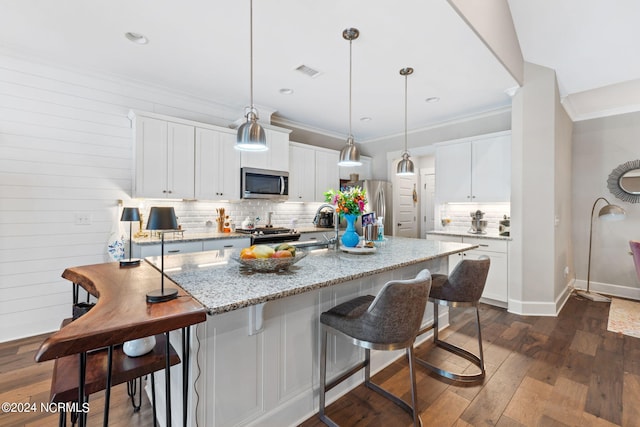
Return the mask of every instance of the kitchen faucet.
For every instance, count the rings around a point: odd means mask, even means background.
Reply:
[[[266,227],[272,228],[272,218],[273,212],[269,211],[271,212],[267,212],[267,222]]]

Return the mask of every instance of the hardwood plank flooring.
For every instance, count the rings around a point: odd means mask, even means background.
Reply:
[[[558,317],[521,317],[491,306],[481,305],[481,317],[487,376],[482,384],[462,385],[441,380],[420,367],[416,369],[419,402],[418,406],[425,426],[444,427],[496,426],[501,427],[576,427],[640,427],[640,339],[606,331],[609,304],[593,302],[572,296]],[[53,362],[35,363],[33,357],[45,336],[38,336],[0,344],[0,401],[19,402],[48,402]],[[342,426],[411,426],[410,417],[394,404],[372,391],[360,386],[328,406],[328,415]],[[110,426],[139,427],[152,425],[151,403],[144,396],[141,412],[133,413],[124,384],[113,388],[110,421]],[[451,327],[441,334],[443,338],[461,344],[472,351],[476,350],[473,311],[457,309],[451,312]],[[372,379],[409,400],[408,366],[405,359],[400,359]],[[55,426],[58,422],[57,414],[36,413],[0,414],[0,426]],[[418,356],[462,370],[475,368],[426,342],[415,350]],[[91,395],[90,425],[101,425],[104,393]],[[302,427],[319,427],[324,425],[315,416],[302,423]]]
[[[424,426],[445,427],[493,426],[504,427],[609,427],[613,426],[640,427],[640,339],[606,331],[610,304],[593,302],[572,295],[558,317],[518,316],[488,305],[481,305],[481,320],[487,375],[482,385],[462,385],[438,379],[419,367],[417,371],[419,409]],[[391,402],[360,386],[328,407],[327,414],[342,426],[411,426],[410,417]],[[476,352],[473,310],[456,309],[451,311],[451,326],[441,336]],[[405,399],[409,399],[408,364],[403,358],[372,379],[396,391]],[[429,342],[416,348],[416,355],[451,367],[465,368],[455,356],[444,355]],[[302,423],[302,427],[319,427],[324,425],[315,416]]]

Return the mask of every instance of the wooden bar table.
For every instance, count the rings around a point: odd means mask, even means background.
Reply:
[[[109,353],[106,378],[105,426],[108,422],[109,389],[111,385],[112,367],[112,355],[114,347],[127,341],[159,334],[165,334],[164,364],[167,396],[166,409],[166,423],[171,426],[170,379],[170,365],[177,363],[176,356],[169,343],[169,331],[182,329],[183,395],[183,426],[187,421],[188,369],[190,341],[190,326],[206,320],[206,310],[202,305],[171,280],[165,277],[165,287],[178,289],[178,298],[170,301],[151,304],[146,302],[146,293],[160,287],[161,273],[148,263],[143,262],[138,266],[122,267],[116,262],[69,268],[63,272],[62,277],[81,287],[98,299],[96,305],[86,314],[63,327],[44,341],[35,357],[38,362],[75,355],[79,362],[78,404],[81,409],[88,393],[85,387],[88,352],[106,347]],[[86,413],[80,412],[79,425],[85,425]]]

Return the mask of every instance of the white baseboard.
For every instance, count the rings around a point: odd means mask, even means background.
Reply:
[[[636,288],[605,283],[590,281],[590,291],[616,297],[636,300],[640,300],[640,288]],[[586,290],[587,285],[586,280],[575,280],[575,289]]]
[[[520,315],[541,316],[557,316],[573,291],[573,281],[568,283],[558,297],[553,302],[535,301],[524,301],[512,299],[509,299],[508,310],[511,313]]]

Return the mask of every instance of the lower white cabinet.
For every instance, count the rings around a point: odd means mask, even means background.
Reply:
[[[193,241],[179,242],[173,241],[169,242],[165,241],[164,248],[164,254],[169,255],[179,253],[186,253],[202,251],[202,241]],[[134,243],[132,246],[133,258],[143,258],[153,256],[161,256],[161,242],[151,244],[146,244],[142,245]]]
[[[165,255],[169,255],[179,253],[187,253],[233,248],[241,248],[250,246],[250,238],[234,238],[230,239],[214,239],[190,241],[165,241],[165,246],[164,251]],[[138,244],[134,243],[132,247],[133,258],[142,258],[161,255],[161,243],[159,242],[150,244]]]
[[[233,239],[226,239],[204,240],[203,243],[203,251],[212,250],[229,249],[249,247],[251,244],[250,238],[235,238]]]
[[[458,262],[464,258],[473,259],[477,259],[484,255],[490,257],[491,263],[484,291],[482,295],[482,301],[494,305],[506,308],[508,303],[508,241],[504,240],[480,238],[463,236],[454,236],[432,235],[431,234],[426,237],[431,240],[465,243],[477,245],[480,248],[449,256],[449,272],[451,272]]]
[[[300,236],[299,242],[312,242],[316,241],[321,243],[326,241],[325,238],[328,239],[332,238],[334,235],[334,228],[327,228],[326,231],[317,232],[301,233],[301,238]]]

